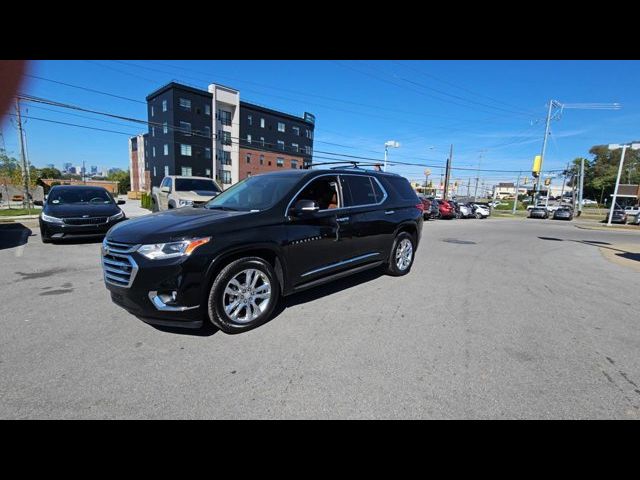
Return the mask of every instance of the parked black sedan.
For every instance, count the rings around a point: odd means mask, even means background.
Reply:
[[[540,218],[547,219],[549,215],[547,209],[543,206],[541,207],[536,207],[530,210],[529,217],[530,218]]]
[[[75,237],[103,235],[115,224],[126,219],[125,213],[117,206],[125,203],[124,199],[116,201],[105,188],[93,186],[53,186],[50,191],[45,202],[39,220],[42,241],[47,244],[54,240]]]
[[[573,211],[571,208],[565,207],[561,207],[556,210],[555,211],[552,218],[555,220],[572,220],[573,216]]]

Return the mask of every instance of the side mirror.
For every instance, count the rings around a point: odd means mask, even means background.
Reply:
[[[302,200],[297,201],[291,211],[292,215],[297,216],[301,216],[307,214],[312,213],[319,210],[319,206],[315,201],[311,200],[306,200],[302,199]]]
[[[126,201],[124,200],[117,200],[117,205],[122,205],[126,203]]]
[[[161,187],[161,192],[168,193],[172,192],[171,191],[170,187],[166,186],[162,186],[164,187]]]
[[[34,200],[33,203],[36,206],[43,206],[43,201],[39,200]]]

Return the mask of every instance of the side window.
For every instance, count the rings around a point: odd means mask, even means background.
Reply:
[[[351,195],[351,201],[349,206],[354,206],[376,204],[379,200],[376,199],[376,194],[373,187],[371,178],[369,176],[361,175],[343,175],[344,182],[349,190]]]
[[[408,181],[404,177],[386,176],[385,175],[384,179],[391,190],[390,194],[394,193],[396,197],[402,200],[407,201],[417,201],[417,196],[415,192]]]
[[[313,181],[300,192],[291,204],[293,206],[300,200],[311,200],[316,202],[321,210],[333,209],[341,207],[340,198],[338,191],[337,177],[327,176],[325,177],[321,177]]]
[[[383,199],[385,194],[381,188],[379,182],[372,178],[371,180],[376,200],[376,203],[380,203]]]

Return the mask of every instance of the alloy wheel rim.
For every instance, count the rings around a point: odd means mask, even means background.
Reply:
[[[403,271],[407,269],[411,262],[413,254],[413,248],[412,244],[410,240],[404,237],[400,242],[396,251],[396,265],[399,270]]]
[[[256,320],[266,309],[270,301],[272,289],[269,279],[265,273],[256,269],[245,269],[234,276],[227,284],[223,293],[223,307],[226,314],[233,322],[244,324]]]

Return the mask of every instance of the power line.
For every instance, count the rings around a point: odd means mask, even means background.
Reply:
[[[42,121],[52,123],[64,125],[87,129],[113,133],[121,134],[125,135],[130,136],[136,135],[130,133],[98,128],[97,127],[93,127],[82,125],[70,123],[41,118],[30,116],[24,116],[23,114],[22,118],[26,118],[34,120]],[[16,114],[9,113],[8,116],[16,117]]]
[[[146,105],[146,102],[135,99],[114,94],[90,88],[58,81],[42,77],[35,75],[24,73],[25,76],[48,82],[57,84],[86,91],[103,95],[111,97],[125,100]]]

